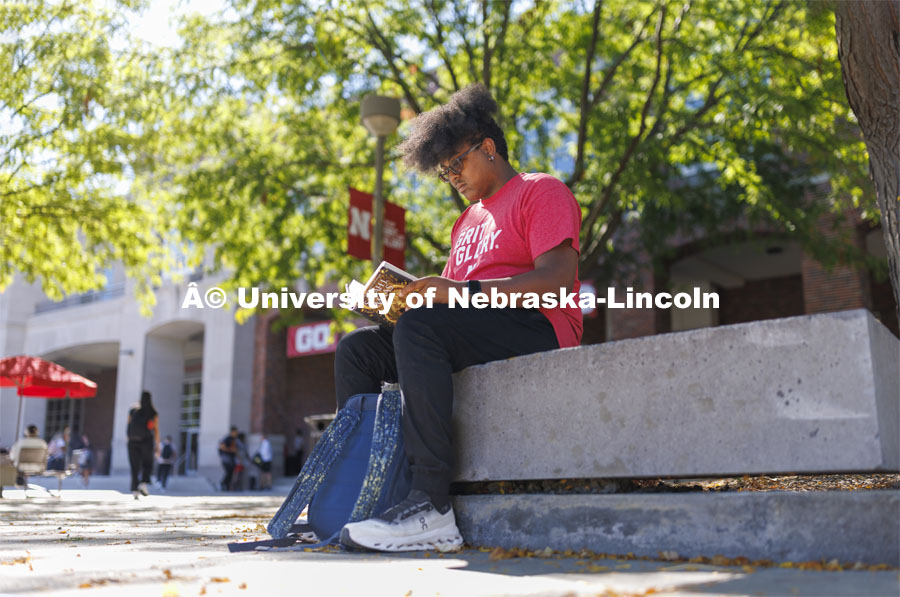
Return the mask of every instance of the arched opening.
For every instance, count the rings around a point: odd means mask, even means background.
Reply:
[[[119,344],[115,342],[102,342],[65,347],[40,355],[44,359],[58,363],[73,372],[88,378],[98,384],[96,397],[81,399],[31,400],[31,407],[43,407],[41,434],[48,440],[63,432],[66,426],[70,427],[70,439],[67,446],[67,453],[70,458],[73,450],[82,449],[88,443],[94,454],[94,474],[109,474],[111,447],[113,435],[119,352]]]
[[[200,422],[203,362],[204,324],[192,321],[174,321],[162,325],[147,332],[145,343],[143,375],[143,389],[151,392],[155,408],[159,413],[160,439],[170,436],[178,454],[178,459],[174,468],[175,474],[194,474],[198,471]]]

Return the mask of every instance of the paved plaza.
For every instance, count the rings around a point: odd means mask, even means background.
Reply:
[[[517,596],[672,595],[852,595],[867,596],[900,594],[898,570],[829,572],[776,567],[752,568],[623,559],[595,559],[549,552],[542,557],[492,558],[489,547],[469,548],[455,554],[415,553],[395,555],[366,554],[342,552],[228,553],[227,542],[266,537],[264,526],[283,499],[284,483],[272,494],[220,494],[206,488],[206,482],[175,478],[169,493],[136,500],[114,486],[128,484],[125,478],[94,478],[91,489],[80,489],[77,479],[66,479],[60,498],[32,489],[27,499],[21,490],[6,490],[0,504],[0,595],[118,595],[141,596],[231,595],[468,596],[493,595]]]

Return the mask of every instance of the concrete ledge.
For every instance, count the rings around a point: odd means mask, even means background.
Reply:
[[[457,449],[456,481],[592,477],[714,476],[798,472],[896,471],[900,465],[900,342],[866,310],[857,310],[717,327],[548,352],[469,368],[455,376],[454,424]]]
[[[667,494],[457,496],[454,501],[457,523],[466,541],[475,545],[564,550],[589,550],[599,553],[657,556],[659,551],[674,551],[685,558],[719,555],[795,562],[815,560],[900,565],[899,492],[894,490],[871,491],[787,492]]]

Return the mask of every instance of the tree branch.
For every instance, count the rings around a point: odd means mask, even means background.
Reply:
[[[435,28],[435,44],[438,49],[438,53],[441,57],[450,75],[454,90],[457,91],[460,89],[459,82],[448,53],[445,46],[445,40],[443,34],[443,27],[438,14],[433,0],[428,0],[426,3],[432,17]]]
[[[589,87],[591,75],[591,63],[593,59],[592,54],[586,66],[582,92],[582,98],[586,98],[586,103],[581,104],[578,135],[576,143],[576,158],[572,176],[565,183],[571,187],[579,182],[583,177],[585,172],[584,161],[584,153],[587,137],[586,125],[591,112],[602,98],[610,85],[618,69],[630,55],[633,51],[644,39],[644,31],[650,20],[657,9],[656,5],[647,16],[634,40],[627,49],[618,56],[606,69],[600,84],[594,93],[586,95],[584,87]],[[599,13],[599,6],[603,2],[599,0],[595,7],[594,22],[596,27]],[[595,37],[597,29],[592,32],[592,45],[596,43]]]
[[[371,12],[367,6],[366,13],[370,26],[369,31],[372,35],[370,40],[382,54],[394,76],[395,82],[399,84],[409,105],[416,113],[420,113],[422,110],[419,104],[394,61],[394,54],[389,41],[381,32],[373,18]]]
[[[662,31],[668,6],[664,5],[660,11],[656,31],[657,48],[655,74],[641,112],[639,130],[629,142],[616,170],[604,188],[601,199],[593,205],[583,225],[585,232],[585,236],[582,246],[590,246],[593,235],[593,227],[601,213],[605,212],[612,200],[614,189],[638,146],[642,141],[647,127],[646,120],[653,102],[653,98],[661,78],[661,72],[663,52]]]
[[[460,11],[460,1],[454,0],[454,11],[457,17],[456,26],[457,24],[457,33],[459,33],[463,42],[464,49],[468,57],[470,78],[473,82],[478,80],[475,64],[476,61],[473,48],[466,35],[469,28],[467,19],[464,10]],[[461,18],[462,23],[459,22]],[[462,27],[459,26],[461,23]]]
[[[585,66],[579,103],[579,121],[577,139],[575,165],[571,176],[566,183],[569,188],[582,179],[585,171],[584,156],[586,141],[587,123],[592,102],[589,94],[593,63],[599,35],[599,21],[602,8],[603,0],[595,0],[592,21],[592,32],[586,55]]]

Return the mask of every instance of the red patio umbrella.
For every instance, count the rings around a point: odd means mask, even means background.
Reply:
[[[21,427],[22,397],[65,398],[86,398],[96,396],[97,383],[70,371],[58,364],[36,357],[19,355],[0,359],[0,386],[16,387],[19,400],[15,440],[19,438]]]

